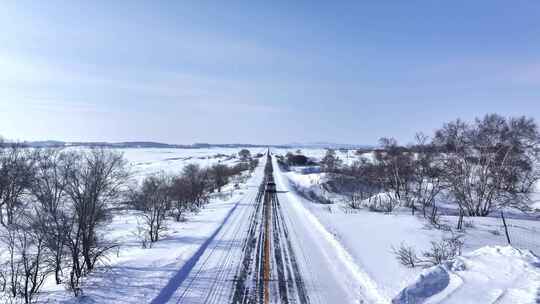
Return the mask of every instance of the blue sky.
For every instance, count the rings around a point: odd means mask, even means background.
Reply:
[[[467,119],[493,112],[505,115],[528,115],[540,120],[540,1],[416,1],[4,1],[0,2],[0,134],[7,138],[25,140],[53,139],[75,141],[96,141],[152,140],[174,143],[210,142],[280,143],[324,141],[347,143],[372,144],[381,136],[394,136],[404,143],[411,141],[416,131],[430,132],[446,121],[459,117]]]

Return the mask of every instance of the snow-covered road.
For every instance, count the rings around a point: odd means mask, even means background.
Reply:
[[[311,303],[385,303],[389,301],[379,295],[375,284],[368,275],[359,268],[348,253],[341,245],[332,233],[327,230],[312,213],[303,206],[298,196],[291,188],[287,179],[280,170],[279,166],[274,158],[274,173],[277,190],[277,196],[285,224],[289,231],[288,240],[296,253],[299,266]]]
[[[213,234],[170,280],[153,300],[152,303],[350,303],[380,303],[385,301],[377,295],[375,284],[356,266],[348,254],[334,238],[298,200],[296,194],[291,191],[275,160],[269,160],[266,167],[259,165],[245,195],[236,203]],[[277,189],[277,193],[268,186],[275,182]]]
[[[236,202],[234,206],[228,213],[221,224],[210,237],[203,243],[199,249],[169,281],[151,303],[228,303],[232,297],[233,291],[233,285],[239,265],[245,252],[244,244],[248,234],[248,230],[255,214],[259,185],[263,178],[264,174],[262,166],[258,167],[250,181],[247,190],[242,198]]]

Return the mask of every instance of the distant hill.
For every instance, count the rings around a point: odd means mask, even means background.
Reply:
[[[47,140],[49,141],[26,141],[20,144],[30,147],[40,148],[47,147],[95,147],[118,148],[178,148],[189,149],[212,148],[237,148],[241,147],[254,148],[264,148],[268,147],[283,148],[288,148],[288,146],[280,145],[266,145],[244,144],[240,143],[226,144],[194,143],[196,144],[185,145],[171,144],[147,141],[134,141],[110,143],[111,142],[68,142]]]
[[[372,146],[365,145],[341,144],[324,142],[304,143],[293,143],[281,145],[272,145],[250,144],[236,143],[226,144],[196,143],[187,145],[171,144],[158,142],[146,141],[109,142],[69,142],[50,140],[44,141],[28,141],[21,143],[26,146],[38,148],[51,147],[95,147],[118,148],[175,148],[190,149],[213,148],[238,148],[242,147],[247,148],[264,148],[268,147],[277,148],[307,148],[320,149],[324,148],[343,149],[355,149],[372,148]]]
[[[292,147],[320,149],[326,148],[337,149],[361,149],[372,148],[374,147],[369,145],[351,144],[342,144],[338,143],[322,142],[314,142],[310,143],[292,143],[285,145],[291,147]]]

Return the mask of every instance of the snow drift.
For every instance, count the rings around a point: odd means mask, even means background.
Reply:
[[[430,268],[421,273],[418,278],[405,288],[393,299],[392,304],[427,303],[538,303],[540,292],[540,259],[529,251],[524,251],[508,246],[486,246],[464,255],[447,264]]]

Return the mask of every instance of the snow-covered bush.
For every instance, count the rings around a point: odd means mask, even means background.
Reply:
[[[143,249],[152,248],[152,243],[150,240],[150,234],[144,222],[139,219],[137,219],[137,224],[136,229],[133,233],[136,239],[140,242],[142,250]]]
[[[419,260],[414,247],[403,243],[397,248],[392,247],[392,250],[401,265],[412,268],[416,267]]]
[[[460,237],[452,237],[438,242],[434,241],[431,242],[431,248],[423,252],[423,257],[422,261],[426,264],[431,266],[435,265],[439,265],[445,262],[453,259],[461,254],[462,250],[463,243]]]
[[[391,213],[395,208],[399,206],[398,200],[390,193],[379,193],[379,194],[372,196],[367,199],[363,201],[363,206],[367,207],[371,211],[376,212],[380,212]]]
[[[455,235],[451,237],[442,239],[441,241],[431,241],[431,247],[427,250],[423,251],[421,257],[418,256],[414,247],[403,243],[397,248],[392,248],[397,260],[404,266],[413,268],[418,266],[423,267],[429,267],[442,264],[455,258],[461,254],[463,245],[462,236],[460,235]]]

